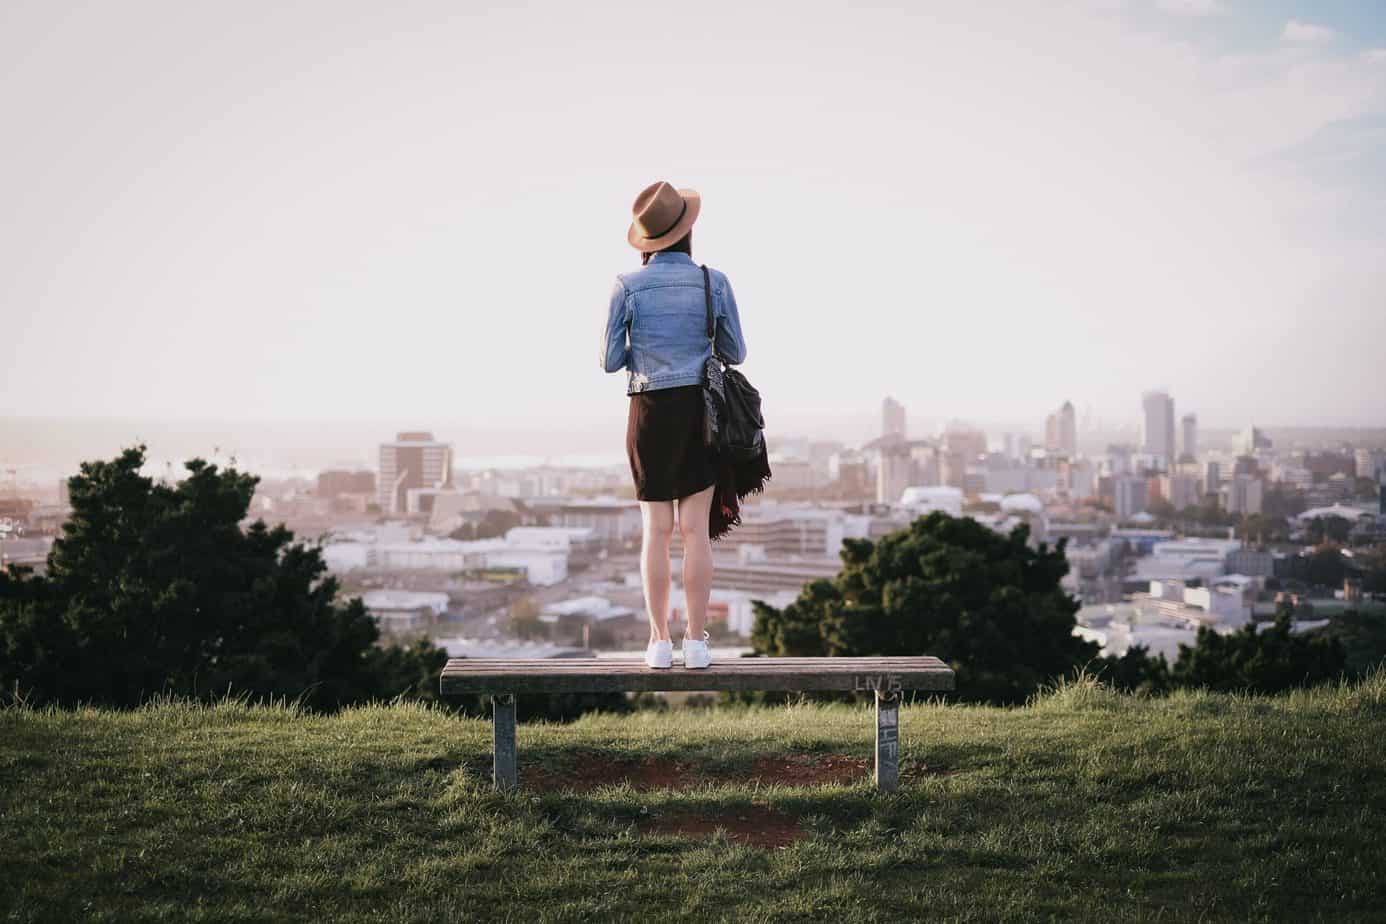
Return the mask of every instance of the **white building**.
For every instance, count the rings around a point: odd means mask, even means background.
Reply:
[[[1179,645],[1194,646],[1198,629],[1204,627],[1223,634],[1235,632],[1250,621],[1251,610],[1240,585],[1223,583],[1212,587],[1188,588],[1180,581],[1162,582],[1153,582],[1149,593],[1135,595],[1130,603],[1087,605],[1079,610],[1074,634],[1100,644],[1102,655],[1122,656],[1133,646],[1143,646],[1151,657],[1163,655],[1171,665],[1177,660]]]
[[[568,552],[591,543],[596,539],[594,531],[591,527],[546,527],[522,526],[510,529],[505,535],[506,544],[517,547],[536,548]]]
[[[638,501],[608,497],[564,502],[555,513],[558,521],[555,525],[570,528],[590,528],[600,541],[616,542],[640,538],[641,518]]]
[[[339,542],[323,546],[321,550],[323,559],[329,571],[335,573],[343,573],[368,567],[370,545],[362,542]]]
[[[950,486],[911,486],[904,489],[899,496],[899,505],[908,509],[916,516],[938,511],[957,517],[962,514],[963,493],[959,488]]]
[[[362,600],[365,607],[384,631],[401,631],[427,627],[449,608],[449,596],[444,593],[414,592],[399,590],[372,590],[363,595]]]
[[[1209,580],[1225,574],[1227,557],[1242,546],[1236,539],[1189,538],[1155,543],[1150,555],[1136,560],[1134,578],[1143,581],[1185,581],[1193,579]]]
[[[1374,515],[1371,510],[1338,503],[1329,506],[1309,509],[1295,517],[1301,525],[1306,525],[1318,518],[1339,517],[1351,523],[1355,523],[1359,518]]]
[[[871,516],[850,514],[838,509],[799,504],[764,502],[742,507],[742,524],[717,544],[723,548],[738,548],[744,545],[761,547],[770,557],[789,556],[837,558],[845,538],[867,538],[870,534]],[[682,545],[676,534],[676,547]]]
[[[541,610],[539,618],[545,623],[555,623],[565,617],[581,617],[593,622],[600,622],[633,616],[635,612],[631,607],[617,605],[603,597],[593,595],[573,598],[544,605]]]
[[[428,537],[413,541],[395,538],[391,541],[333,543],[323,547],[323,555],[330,571],[339,573],[362,569],[385,571],[426,571],[455,573],[491,569],[503,569],[523,572],[528,583],[543,586],[557,583],[567,578],[569,550],[548,545],[534,545],[502,539],[463,541]]]
[[[714,588],[711,592],[707,614],[708,622],[723,621],[732,633],[743,636],[749,636],[754,626],[753,600],[760,599],[774,607],[782,607],[793,601],[798,593],[794,591],[780,591],[770,595],[749,593],[741,590]],[[687,611],[686,595],[682,587],[673,587],[670,596],[670,619],[686,625]]]
[[[877,473],[876,498],[878,503],[891,503],[897,500],[908,485],[915,470],[915,463],[908,448],[902,444],[882,447],[878,455],[876,473]]]

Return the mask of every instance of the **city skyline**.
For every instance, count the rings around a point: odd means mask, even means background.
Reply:
[[[385,15],[365,4],[311,4],[243,15],[147,2],[143,15],[97,6],[71,18],[44,4],[10,4],[0,14],[0,105],[11,168],[0,180],[11,221],[0,227],[0,246],[14,259],[0,291],[9,351],[0,372],[0,415],[388,421],[402,405],[413,419],[476,425],[597,426],[617,435],[625,415],[621,383],[598,372],[592,353],[613,274],[637,265],[622,235],[633,194],[658,175],[704,192],[695,256],[728,271],[744,310],[750,372],[766,394],[769,417],[857,415],[891,393],[905,405],[969,420],[1040,419],[1066,394],[1111,418],[1126,415],[1134,363],[1200,410],[1203,427],[1296,423],[1370,426],[1386,418],[1381,367],[1352,359],[1385,337],[1380,125],[1386,117],[1386,11],[1333,3],[1165,4],[1064,3],[1023,17],[1004,4],[872,12],[844,28],[835,7],[797,4],[792,15],[713,4],[691,11],[480,10],[426,2]],[[738,49],[713,70],[673,74],[652,89],[630,79],[628,54],[648,33],[667,36],[667,54],[695,58],[711,37]],[[642,119],[648,111],[697,113],[709,130],[688,132],[689,118]],[[623,122],[645,126],[641,145],[630,144]]]

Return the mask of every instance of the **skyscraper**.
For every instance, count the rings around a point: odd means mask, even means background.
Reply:
[[[1045,448],[1050,453],[1072,458],[1076,456],[1076,411],[1070,401],[1065,401],[1062,406],[1046,418],[1045,429]]]
[[[882,402],[882,436],[897,436],[903,439],[906,435],[906,411],[904,406],[888,395]]]
[[[377,489],[381,513],[388,515],[403,513],[406,509],[407,492],[413,488],[428,488],[447,487],[452,484],[452,444],[435,441],[431,432],[400,432],[395,441],[380,444],[380,467]]]
[[[1115,512],[1119,520],[1124,522],[1136,514],[1144,512],[1148,505],[1148,481],[1142,477],[1122,476],[1114,480]]]
[[[1171,396],[1163,391],[1150,391],[1143,396],[1142,403],[1144,413],[1143,422],[1143,453],[1156,459],[1158,464],[1167,467],[1175,460],[1175,425],[1174,402]]]
[[[1193,414],[1185,414],[1181,420],[1182,430],[1182,450],[1181,459],[1192,461],[1197,458],[1197,416]]]
[[[1239,436],[1239,450],[1246,455],[1253,455],[1259,450],[1272,448],[1272,441],[1260,430],[1253,425],[1246,428]]]
[[[880,503],[898,503],[906,487],[910,486],[910,477],[912,473],[912,462],[909,450],[902,442],[881,447],[877,470],[876,500]]]

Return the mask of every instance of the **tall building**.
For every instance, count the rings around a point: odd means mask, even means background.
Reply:
[[[1097,486],[1096,471],[1091,461],[1068,458],[1059,460],[1054,467],[1056,476],[1054,494],[1077,500],[1094,496]]]
[[[1161,461],[1163,467],[1167,467],[1173,463],[1176,457],[1175,436],[1175,420],[1174,401],[1165,391],[1150,391],[1142,397],[1143,417],[1143,453]]]
[[[947,451],[961,453],[966,463],[972,463],[987,452],[987,439],[984,432],[968,424],[958,421],[952,421],[947,426],[943,435],[943,441]]]
[[[1148,504],[1148,480],[1141,477],[1123,476],[1114,479],[1114,507],[1118,519],[1124,521],[1139,513],[1144,512]]]
[[[1060,451],[1070,458],[1077,456],[1077,422],[1075,409],[1071,401],[1065,401],[1058,411],[1059,425]]]
[[[1197,456],[1197,418],[1195,414],[1185,414],[1181,420],[1182,436],[1181,459],[1194,460]]]
[[[1376,479],[1378,470],[1382,465],[1383,456],[1386,456],[1381,450],[1375,450],[1364,448],[1355,449],[1354,458],[1355,474],[1357,478]]]
[[[1247,515],[1262,513],[1263,489],[1262,480],[1256,476],[1245,474],[1236,474],[1224,487],[1225,500],[1223,505],[1228,513]]]
[[[1238,448],[1243,455],[1254,455],[1258,449],[1272,449],[1272,441],[1253,425],[1247,427],[1240,435]]]
[[[876,499],[878,503],[898,504],[906,487],[910,486],[913,463],[908,447],[901,443],[881,447],[877,469]]]
[[[395,441],[381,444],[379,454],[379,474],[377,488],[381,512],[388,516],[406,512],[408,491],[412,489],[450,487],[452,483],[452,444],[435,441],[431,432],[400,432]]]
[[[1221,484],[1221,470],[1218,462],[1214,461],[1209,461],[1205,467],[1203,483],[1203,492],[1205,495],[1210,494],[1219,495]]]
[[[1197,506],[1199,498],[1198,491],[1198,479],[1194,476],[1183,474],[1170,474],[1161,477],[1161,491],[1165,500],[1173,506],[1175,510],[1181,511],[1192,506]]]
[[[1077,432],[1076,411],[1070,401],[1065,401],[1061,407],[1047,417],[1045,429],[1046,450],[1052,453],[1063,455],[1072,458],[1076,456],[1076,436]]]
[[[902,438],[906,438],[906,411],[904,406],[893,398],[888,396],[882,401],[882,436],[889,436],[893,435]]]

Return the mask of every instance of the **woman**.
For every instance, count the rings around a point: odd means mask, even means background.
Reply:
[[[651,632],[645,660],[650,668],[672,667],[672,641],[669,634],[670,544],[676,524],[683,544],[682,574],[687,603],[687,624],[682,650],[685,668],[707,668],[711,663],[705,622],[712,577],[710,518],[719,479],[718,458],[704,437],[703,369],[713,350],[707,334],[705,278],[710,282],[717,352],[726,363],[742,363],[746,353],[736,302],[725,274],[709,269],[707,277],[691,256],[691,230],[700,212],[700,194],[659,181],[644,189],[635,201],[627,241],[642,254],[642,269],[617,276],[603,337],[602,364],[607,373],[627,369],[627,393],[630,397],[626,445],[643,523],[641,571]]]

